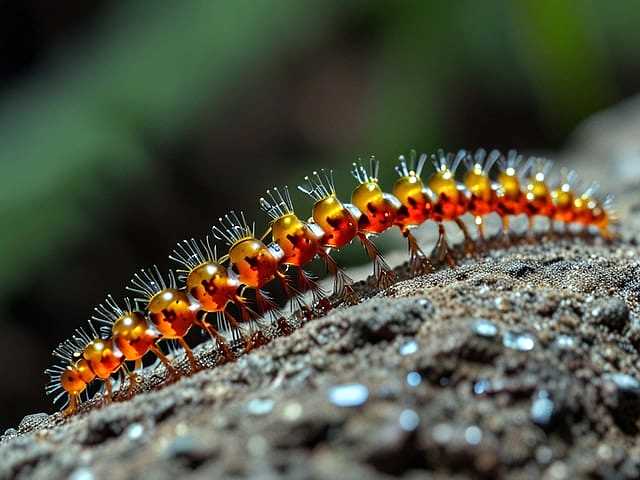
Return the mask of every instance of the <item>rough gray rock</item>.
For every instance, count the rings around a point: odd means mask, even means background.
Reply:
[[[435,478],[566,476],[583,476],[633,478],[640,473],[640,378],[635,328],[640,312],[640,265],[637,247],[630,244],[603,245],[578,238],[512,246],[464,260],[459,268],[405,280],[361,304],[341,308],[229,364],[205,370],[167,386],[77,416],[65,422],[58,417],[32,416],[4,437],[0,452],[3,478],[133,478],[143,474],[167,479],[188,474],[198,478],[216,477],[347,478],[431,475]],[[197,352],[205,359],[211,352],[203,347]],[[163,377],[149,370],[148,376]]]
[[[366,282],[359,285],[360,292],[374,295],[357,306],[341,307],[230,363],[217,365],[216,352],[206,343],[196,350],[201,362],[211,367],[166,386],[162,367],[145,369],[136,397],[92,408],[67,420],[43,414],[30,415],[14,430],[7,430],[0,444],[0,477],[32,479],[155,478],[354,478],[638,478],[640,474],[640,263],[639,259],[640,209],[636,209],[640,179],[621,175],[605,179],[619,198],[623,222],[623,240],[610,244],[588,237],[543,237],[533,243],[521,240],[508,247],[497,243],[473,257],[461,258],[460,267],[401,281],[377,295]],[[583,164],[587,172],[603,167],[595,162]],[[577,144],[573,150],[576,157],[589,158]]]

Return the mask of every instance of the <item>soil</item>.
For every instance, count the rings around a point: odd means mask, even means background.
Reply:
[[[207,342],[195,350],[202,364],[211,367],[168,385],[163,366],[149,367],[142,372],[137,395],[102,406],[88,403],[83,412],[66,420],[59,414],[28,415],[17,428],[6,431],[0,444],[0,477],[32,479],[209,478],[373,479],[392,478],[640,478],[640,266],[638,242],[640,235],[640,179],[631,175],[608,175],[605,182],[619,197],[622,220],[622,239],[609,244],[593,236],[540,236],[534,241],[515,237],[510,246],[497,239],[473,255],[464,256],[458,246],[459,266],[408,279],[403,266],[396,269],[402,280],[380,293],[365,281],[357,286],[364,299],[356,306],[340,306],[290,332],[280,328],[279,336],[232,363],[223,364]],[[605,172],[608,164],[581,157],[586,172]]]

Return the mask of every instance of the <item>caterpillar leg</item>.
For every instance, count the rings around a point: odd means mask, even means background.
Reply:
[[[408,243],[409,258],[410,272],[412,276],[433,272],[434,268],[429,258],[420,247],[415,237],[407,227],[402,232]]]
[[[278,310],[278,306],[275,302],[270,296],[267,292],[261,289],[256,289],[255,292],[256,305],[259,313],[264,315],[265,313],[272,315]]]
[[[313,303],[317,303],[326,297],[326,293],[319,284],[316,280],[313,275],[305,271],[302,267],[298,267],[297,270],[296,282],[302,292],[310,291],[312,295]]]
[[[240,312],[241,318],[243,322],[249,322],[259,317],[259,315],[247,306],[247,299],[242,295],[237,295],[233,298],[233,302],[236,306]],[[240,328],[235,319],[235,317],[231,316],[231,319],[233,319],[232,326],[236,328]]]
[[[103,396],[103,402],[105,403],[109,403],[112,401],[113,393],[113,389],[112,385],[111,380],[110,378],[106,378],[102,381],[104,382],[105,392]]]
[[[535,220],[534,216],[528,214],[527,219],[527,235],[530,239],[534,237],[534,220]]]
[[[357,303],[357,297],[353,288],[353,281],[344,271],[331,256],[328,251],[320,249],[318,253],[324,262],[329,273],[334,276],[334,289],[333,293],[341,299],[351,304]]]
[[[462,232],[464,236],[465,248],[465,252],[470,254],[475,252],[475,243],[466,225],[460,218],[456,218],[454,221],[459,228]]]
[[[171,363],[169,359],[166,356],[156,345],[151,345],[150,349],[154,354],[163,364],[171,377],[176,378],[180,376],[179,372],[176,369]]]
[[[446,261],[446,263],[452,268],[456,266],[455,260],[452,255],[446,239],[446,232],[443,223],[438,223],[438,227],[439,237],[432,254],[437,260],[440,264]]]
[[[359,232],[358,236],[366,252],[373,264],[374,268],[374,276],[375,276],[378,288],[386,288],[390,286],[395,279],[395,274],[388,264],[386,262],[376,245],[368,238],[366,234]]]
[[[178,337],[177,340],[178,342],[184,350],[187,357],[190,365],[191,371],[193,373],[199,370],[199,367],[196,360],[192,350],[187,343],[182,337]]]
[[[219,324],[223,326],[224,329],[231,332],[232,341],[234,344],[238,342],[246,343],[246,339],[243,333],[243,329],[238,320],[227,308],[218,319],[219,319]],[[254,312],[250,310],[251,314]]]
[[[257,314],[247,307],[247,315],[251,315],[248,322],[248,328],[243,328],[244,351],[248,352],[269,342],[262,331],[260,321],[260,316],[268,315],[270,324],[273,325],[277,320],[278,305],[273,301],[266,291],[259,289],[255,289],[255,300],[258,313]]]
[[[235,317],[226,311],[225,312],[225,317],[230,323],[233,329],[233,333],[235,337],[235,332],[239,332],[237,340],[241,341],[244,346],[244,351],[247,352],[251,351],[256,346],[256,336],[260,333],[259,329],[256,329],[256,323],[260,315],[247,306],[246,298],[242,295],[237,295],[233,301],[241,313],[242,322],[248,324],[248,327],[240,326]],[[257,291],[256,294],[256,301],[258,304],[258,299],[260,295]]]
[[[609,228],[605,227],[599,229],[600,234],[605,241],[610,242],[614,241],[617,237],[616,233],[612,232]]]
[[[67,407],[63,410],[62,414],[65,418],[66,417],[70,416],[76,413],[80,402],[80,398],[78,394],[69,394],[69,401]]]
[[[291,282],[284,271],[278,270],[276,273],[277,278],[278,278],[286,297],[292,300],[291,305],[291,309],[292,313],[296,310],[309,310],[309,307],[304,300],[304,293],[291,285]]]
[[[475,216],[474,222],[475,222],[476,227],[478,235],[478,239],[481,243],[485,243],[485,233],[483,217],[481,216]]]
[[[134,389],[137,384],[139,380],[139,376],[137,372],[138,372],[143,369],[143,364],[142,359],[137,359],[134,364],[134,370],[130,372],[129,377],[129,389],[130,391]]]
[[[500,216],[502,225],[502,237],[505,243],[508,245],[511,243],[510,232],[510,221],[509,216],[505,214]]]
[[[211,338],[214,343],[216,344],[226,361],[231,361],[235,360],[235,356],[232,351],[225,338],[207,321],[206,317],[199,321],[201,328],[205,329]]]
[[[134,365],[134,369],[130,370],[124,363],[123,368],[126,373],[127,378],[129,383],[127,388],[125,392],[123,392],[126,398],[133,396],[135,392],[137,383],[139,378],[136,372],[142,369],[143,364],[141,359],[136,359]]]

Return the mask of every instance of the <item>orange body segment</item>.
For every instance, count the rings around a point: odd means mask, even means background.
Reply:
[[[521,184],[514,168],[507,168],[498,174],[498,183],[500,187],[498,193],[497,206],[496,210],[501,216],[512,215],[518,215],[524,213],[527,201],[525,196],[521,189]]]
[[[77,395],[83,392],[87,387],[87,383],[84,379],[76,364],[68,365],[62,373],[60,380],[62,388],[71,395]]]
[[[599,202],[592,198],[588,194],[584,194],[575,198],[573,204],[573,211],[575,215],[575,221],[580,224],[586,226],[592,225],[605,230],[609,224],[609,218],[606,211]]]
[[[198,266],[191,271],[187,277],[186,282],[187,291],[199,302],[201,309],[207,312],[212,312],[223,311],[228,303],[235,297],[238,288],[240,284],[237,280],[230,277],[225,267],[216,262],[207,262]]]
[[[394,225],[400,205],[400,202],[392,196],[385,195],[377,183],[372,181],[360,184],[354,190],[352,194],[352,202],[362,213],[358,223],[359,230],[366,233],[372,233],[377,234],[383,232]]]
[[[126,360],[136,360],[142,358],[159,337],[159,335],[150,329],[143,314],[139,312],[127,312],[115,321],[112,330],[112,337],[117,347],[122,353]]]
[[[573,208],[574,204],[574,195],[567,184],[563,184],[562,186],[552,191],[551,194],[555,209],[552,219],[568,223],[575,221],[576,213]]]
[[[319,240],[311,229],[294,214],[287,214],[274,221],[272,225],[272,230],[273,240],[283,249],[284,256],[280,263],[297,266],[303,266],[312,260],[318,252],[321,247]]]
[[[245,285],[255,288],[260,288],[270,281],[274,278],[278,268],[278,260],[264,243],[255,238],[246,238],[235,243],[231,248],[229,252],[230,262],[234,271],[237,273],[239,281]]]
[[[351,242],[357,234],[358,230],[358,223],[356,219],[334,194],[317,202],[313,208],[313,219],[321,228],[325,234],[322,240],[323,245],[333,248],[340,248]]]
[[[393,195],[400,201],[401,206],[396,215],[396,223],[402,227],[416,226],[420,225],[430,218],[432,209],[432,201],[421,179],[414,175],[400,177],[395,183],[393,189]]]
[[[475,165],[467,174],[464,181],[466,187],[470,194],[470,198],[468,208],[469,213],[475,216],[483,216],[496,211],[498,199],[490,178],[482,169],[479,165]]]
[[[551,196],[549,189],[544,180],[544,176],[539,174],[527,183],[526,200],[526,213],[530,216],[538,215],[545,216],[552,218],[554,213],[555,208]]]
[[[92,371],[88,362],[83,358],[82,358],[74,363],[74,367],[79,373],[82,380],[87,384],[88,384],[94,380],[96,376],[94,372]]]
[[[165,338],[172,339],[179,339],[185,336],[196,320],[196,313],[191,307],[188,297],[184,292],[171,288],[167,288],[157,293],[150,301],[148,307],[149,317],[151,321]]]
[[[468,201],[464,193],[458,189],[458,184],[449,170],[435,172],[428,181],[428,186],[433,193],[435,197],[431,216],[434,221],[439,222],[447,220],[454,220],[467,212],[468,205]]]
[[[83,357],[87,362],[96,377],[104,380],[108,378],[119,369],[124,361],[124,356],[119,352],[115,350],[113,341],[110,339],[96,339],[89,343],[84,350]]]

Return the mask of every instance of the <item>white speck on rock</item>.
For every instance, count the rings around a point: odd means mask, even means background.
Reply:
[[[361,384],[353,383],[355,384],[348,384],[338,385],[330,388],[328,392],[328,399],[333,404],[340,407],[355,407],[363,405],[368,400],[369,392],[367,387]]]

